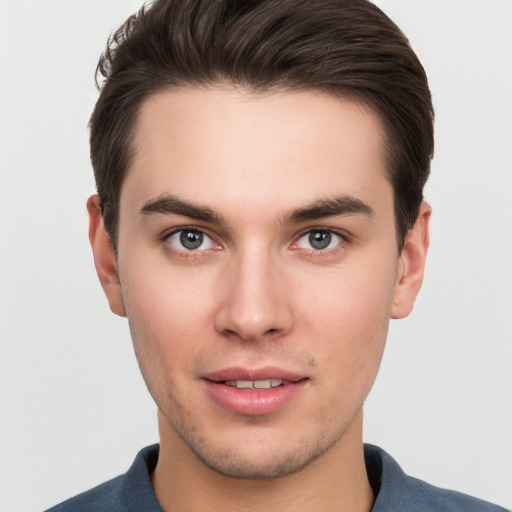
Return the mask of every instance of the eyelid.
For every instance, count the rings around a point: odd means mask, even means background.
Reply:
[[[311,227],[305,228],[299,235],[299,237],[314,231],[328,232],[339,236],[345,240],[349,241],[353,237],[347,230],[335,227],[329,227],[320,225],[316,225]]]
[[[160,236],[161,239],[164,240],[170,236],[176,233],[183,231],[190,231],[202,233],[210,238],[214,238],[208,229],[201,226],[195,225],[179,225],[168,229],[164,230]]]

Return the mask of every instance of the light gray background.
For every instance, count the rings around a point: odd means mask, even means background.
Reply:
[[[87,121],[96,97],[93,80],[95,66],[108,34],[140,5],[136,0],[0,0],[0,404],[0,511],[38,511],[126,470],[139,448],[157,440],[156,411],[141,379],[132,350],[126,321],[111,314],[98,283],[87,238],[86,197],[95,190],[88,158]],[[437,148],[427,195],[433,207],[432,244],[424,288],[410,319],[392,322],[387,351],[377,383],[367,403],[365,439],[391,451],[407,472],[437,484],[512,506],[512,320],[512,169],[512,2],[508,0],[382,0],[378,2],[408,35],[429,74],[437,115]]]

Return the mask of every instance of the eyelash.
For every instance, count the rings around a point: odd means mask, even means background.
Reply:
[[[166,250],[170,252],[175,256],[185,259],[200,258],[205,256],[212,251],[217,251],[221,247],[208,232],[201,228],[194,226],[181,226],[167,232],[162,236],[162,240],[165,244]],[[300,250],[307,251],[308,255],[315,257],[323,257],[331,255],[350,242],[350,238],[348,234],[331,228],[326,228],[319,227],[315,228],[309,228],[296,237],[291,246],[293,250]],[[198,233],[208,238],[215,247],[194,250],[180,249],[170,242],[168,238],[183,232]],[[314,233],[322,233],[336,236],[340,238],[340,242],[333,247],[322,249],[306,249],[298,247],[299,241],[306,236]]]

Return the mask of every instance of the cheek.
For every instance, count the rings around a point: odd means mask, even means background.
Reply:
[[[329,284],[312,296],[308,307],[303,308],[301,315],[310,336],[319,342],[315,348],[324,360],[324,364],[334,367],[333,374],[343,377],[347,386],[366,380],[373,382],[381,360],[387,334],[393,295],[395,275],[394,269],[395,261],[390,259],[389,264],[365,267],[337,269],[325,282]],[[366,375],[366,379],[362,379],[362,375]]]
[[[184,399],[179,390],[186,386],[194,374],[193,362],[197,360],[201,347],[195,342],[204,328],[204,314],[194,293],[194,287],[179,288],[172,280],[163,279],[161,274],[157,276],[147,273],[132,275],[123,282],[123,295],[136,357],[143,377],[149,391],[161,411],[176,411]]]
[[[204,318],[208,316],[211,309],[214,296],[211,284],[211,279],[203,272],[188,272],[178,268],[173,268],[169,265],[156,264],[149,268],[144,269],[125,267],[126,272],[121,274],[122,280],[123,299],[129,316],[135,322],[146,325],[153,332],[163,331],[171,335],[180,331],[193,332],[198,329]]]
[[[192,279],[184,272],[169,272],[162,268],[158,269],[141,273],[140,269],[126,268],[125,276],[121,275],[123,295],[134,346],[141,369],[146,376],[150,375],[152,380],[172,380],[175,373],[172,368],[180,369],[185,365],[189,365],[194,356],[201,348],[194,341],[207,336],[212,323],[210,319],[214,294],[207,286],[207,279]]]
[[[332,272],[324,281],[325,285],[319,289],[313,282],[306,286],[299,294],[305,298],[307,288],[316,289],[315,293],[309,295],[309,299],[303,301],[302,315],[310,318],[310,328],[322,329],[331,337],[349,339],[377,330],[382,330],[382,326],[387,326],[390,316],[394,287],[394,272],[389,270],[385,272],[369,269],[357,269],[346,268]],[[362,336],[359,342],[363,342],[368,337]]]

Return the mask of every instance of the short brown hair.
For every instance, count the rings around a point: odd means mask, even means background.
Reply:
[[[403,33],[380,9],[367,0],[157,0],[148,8],[144,7],[125,22],[110,38],[98,65],[97,73],[104,76],[99,97],[90,121],[91,158],[106,229],[115,249],[117,244],[120,189],[131,160],[134,128],[141,105],[149,96],[161,91],[184,86],[205,86],[227,82],[256,91],[271,91],[275,89],[318,90],[363,101],[380,115],[386,134],[386,165],[393,188],[398,245],[402,247],[406,234],[415,222],[423,196],[423,188],[428,177],[433,150],[433,109],[425,71]]]

